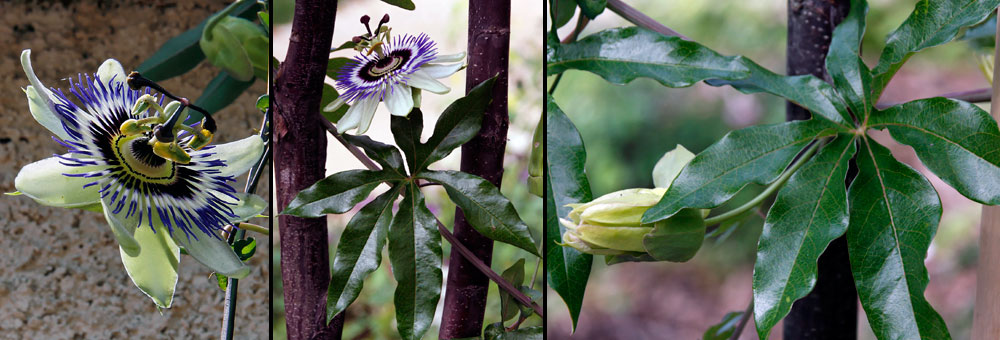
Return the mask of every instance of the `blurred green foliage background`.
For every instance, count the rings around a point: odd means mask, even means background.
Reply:
[[[785,121],[785,102],[768,94],[744,95],[730,88],[716,88],[701,84],[681,89],[670,89],[643,77],[623,86],[609,84],[597,75],[574,70],[565,72],[554,94],[555,101],[580,130],[587,152],[587,172],[595,197],[624,188],[652,187],[651,169],[662,155],[680,143],[697,154],[729,131],[752,125]],[[751,216],[723,243],[708,242],[690,263],[628,263],[606,267],[602,257],[596,257],[575,339],[699,339],[702,332],[731,311],[742,311],[750,300],[752,272],[757,241],[763,222],[759,216]],[[777,73],[785,73],[786,1],[681,1],[627,0],[629,5],[696,41],[726,55],[744,55]],[[910,148],[893,143],[892,151],[931,178],[943,199],[945,212],[927,262],[932,278],[926,295],[933,306],[943,315],[955,339],[968,338],[974,294],[979,205],[965,199],[924,170]],[[884,101],[910,100],[950,92],[989,87],[976,66],[977,51],[964,42],[954,42],[918,53],[904,66],[883,97]],[[908,16],[917,0],[870,0],[868,27],[862,49],[868,66],[876,64],[886,36]],[[565,306],[555,292],[549,289],[547,310],[549,319],[547,334],[554,339],[570,337],[570,322]],[[579,38],[604,29],[633,25],[607,9],[584,29]],[[744,203],[761,189],[750,185],[719,211]],[[862,339],[873,339],[863,314],[858,316]],[[568,35],[576,24],[576,17],[559,31],[560,39]],[[740,339],[757,339],[751,323]],[[547,79],[551,86],[554,76]]]

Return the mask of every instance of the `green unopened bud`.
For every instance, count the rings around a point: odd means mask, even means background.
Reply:
[[[242,81],[249,81],[254,77],[256,68],[266,70],[268,52],[267,47],[268,43],[266,33],[260,26],[246,19],[230,16],[226,13],[220,13],[218,17],[213,17],[206,26],[202,34],[199,44],[207,59],[214,65],[224,70],[235,79]]]
[[[654,224],[640,224],[643,213],[658,202],[667,190],[662,188],[655,189],[627,189],[607,194],[587,203],[568,205],[574,209],[568,214],[569,220],[561,219],[560,222],[568,229],[563,238],[564,243],[586,253],[606,255],[614,255],[626,252],[645,252],[642,241],[644,235],[652,231]]]

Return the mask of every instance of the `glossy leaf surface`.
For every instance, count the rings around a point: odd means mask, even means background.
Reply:
[[[374,188],[384,181],[400,180],[404,179],[391,171],[347,170],[329,176],[316,182],[311,186],[299,192],[293,200],[282,213],[300,217],[322,217],[328,214],[339,214],[347,212],[359,202],[365,199]]]
[[[874,332],[879,339],[951,339],[943,320],[922,295],[928,283],[928,274],[924,264],[928,248],[941,217],[941,205],[937,194],[929,182],[916,171],[894,159],[889,150],[869,139],[860,139],[857,160],[859,171],[849,190],[850,224],[847,235],[851,267],[860,300]]]
[[[1000,0],[922,0],[916,3],[914,10],[910,15],[896,30],[889,34],[878,64],[873,70],[874,78],[872,86],[873,98],[878,99],[887,84],[907,59],[915,53],[924,49],[949,42],[962,32],[965,27],[974,25],[983,21],[1000,5]]]
[[[873,105],[871,98],[871,87],[872,77],[871,72],[861,57],[861,43],[866,27],[865,19],[868,11],[868,6],[866,0],[851,0],[850,10],[842,22],[835,28],[826,60],[827,70],[832,79],[834,84],[854,114],[862,121],[868,116]]]
[[[547,58],[547,74],[551,75],[574,69],[591,72],[614,84],[625,84],[639,77],[651,78],[668,87],[685,87],[706,79],[721,79],[732,80],[744,78],[749,75],[747,68],[741,63],[739,58],[723,56],[695,42],[686,41],[676,37],[667,36],[639,27],[626,27],[606,30],[587,36],[579,41],[563,45],[551,46]]]
[[[416,177],[440,184],[445,188],[450,199],[461,209],[466,219],[479,233],[496,241],[507,243],[515,246],[535,255],[540,255],[532,239],[527,226],[521,219],[511,202],[501,194],[498,188],[488,181],[475,175],[457,171],[425,171],[416,175]]]
[[[848,228],[847,188],[844,183],[850,159],[856,152],[855,141],[852,135],[842,134],[821,149],[818,153],[793,175],[778,193],[777,198],[768,213],[759,241],[753,279],[755,321],[760,338],[766,339],[775,325],[788,314],[793,303],[808,294],[814,287],[817,275],[817,261],[831,241],[842,235]]]
[[[875,128],[887,128],[895,140],[913,147],[923,164],[948,184],[967,197],[977,202],[994,205],[1000,204],[1000,129],[991,116],[976,105],[960,101],[942,98],[930,98],[913,101],[889,108],[873,115],[869,125]]]
[[[810,142],[818,137],[834,135],[836,131],[823,121],[813,119],[806,121],[797,121],[771,125],[755,126],[731,132],[699,154],[683,169],[661,200],[644,213],[642,223],[651,223],[668,218],[684,208],[713,208],[722,204],[749,183],[767,184],[775,180],[798,153]]]
[[[685,262],[691,259],[700,248],[705,237],[705,225],[702,212],[696,209],[685,209],[665,220],[655,223],[653,229],[643,237],[643,246],[651,257],[660,261]]]
[[[402,339],[411,340],[421,339],[432,323],[442,287],[442,279],[441,264],[442,260],[441,237],[438,231],[435,217],[426,207],[424,198],[418,187],[411,183],[404,187],[405,192],[398,211],[389,228],[388,241],[389,254],[393,275],[397,282],[394,298],[398,331]]]
[[[332,276],[328,290],[326,322],[329,323],[335,315],[346,309],[359,295],[363,287],[364,279],[378,268],[382,259],[382,250],[386,243],[386,237],[392,217],[393,204],[400,193],[400,188],[396,187],[384,193],[361,209],[350,221],[345,228],[336,249],[336,253],[333,259]]]
[[[582,253],[575,249],[558,245],[565,230],[558,221],[559,217],[566,218],[571,209],[566,204],[589,202],[593,197],[588,179],[585,171],[586,153],[581,136],[573,124],[554,101],[552,97],[548,95],[546,115],[546,161],[545,230],[546,270],[548,285],[555,290],[567,305],[574,329],[578,319],[593,260],[592,255]]]

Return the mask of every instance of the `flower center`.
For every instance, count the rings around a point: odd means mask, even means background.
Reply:
[[[377,80],[399,69],[410,59],[411,55],[410,51],[405,49],[394,51],[388,55],[371,61],[361,69],[361,78],[370,81]]]
[[[138,135],[119,135],[115,138],[113,143],[116,156],[127,172],[134,177],[147,182],[165,184],[169,184],[175,182],[177,178],[176,173],[176,166],[174,162],[163,158],[155,154],[152,147],[149,143],[150,138],[142,134]]]

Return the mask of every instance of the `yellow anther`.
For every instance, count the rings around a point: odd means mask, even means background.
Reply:
[[[142,124],[139,120],[129,119],[124,122],[120,127],[120,132],[124,135],[128,136],[140,134],[146,132],[151,131],[151,128],[147,125]]]
[[[189,141],[188,146],[189,147],[194,150],[199,150],[211,143],[213,137],[213,133],[205,129],[202,129],[193,135],[195,136]]]
[[[177,163],[184,164],[190,163],[191,158],[176,142],[163,143],[165,142],[156,141],[153,145],[153,153],[165,159],[171,160]]]

